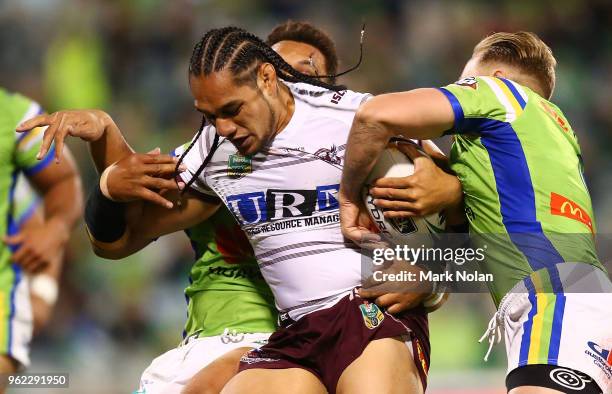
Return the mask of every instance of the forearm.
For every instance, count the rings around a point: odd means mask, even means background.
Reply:
[[[354,202],[359,201],[361,188],[380,154],[384,150],[388,143],[391,134],[380,124],[372,121],[359,110],[354,119],[348,139],[341,183],[341,191],[344,197]]]
[[[54,226],[58,234],[66,234],[66,238],[80,217],[83,209],[83,199],[81,181],[77,174],[75,172],[50,186],[44,193],[44,207],[45,221],[49,226]]]
[[[104,132],[100,138],[89,143],[90,152],[98,173],[102,173],[107,167],[134,152],[127,142],[116,124],[108,114],[103,114],[105,127]]]
[[[220,205],[216,202],[208,203],[188,194],[180,195],[178,191],[168,191],[164,196],[176,204],[170,209],[144,201],[135,201],[127,203],[120,203],[107,199],[97,187],[90,195],[85,213],[88,232],[94,252],[99,256],[111,259],[118,259],[126,257],[140,250],[160,236],[191,227],[205,220],[213,214]]]

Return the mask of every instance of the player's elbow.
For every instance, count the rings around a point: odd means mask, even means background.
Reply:
[[[92,249],[95,255],[102,258],[112,260],[117,260],[126,258],[143,247],[136,247],[136,245],[141,243],[132,240],[127,230],[118,240],[110,242],[104,242],[97,239],[92,235],[91,231],[87,228]]]
[[[382,113],[379,103],[379,97],[374,97],[360,106],[357,111],[355,115],[354,122],[358,124],[378,128],[384,126],[385,120],[381,115]]]
[[[397,122],[397,113],[394,112],[393,105],[390,109],[388,105],[392,104],[392,98],[390,94],[385,94],[372,98],[360,106],[356,113],[353,127],[357,127],[363,130],[375,131],[377,135],[384,135],[385,139],[395,136],[398,131],[396,126]]]
[[[98,245],[92,244],[92,249],[95,255],[102,258],[110,260],[119,260],[123,258],[127,257],[130,255],[128,253],[124,253],[123,254],[121,250],[111,250],[102,248]]]

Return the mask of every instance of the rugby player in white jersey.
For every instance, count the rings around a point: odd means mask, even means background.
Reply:
[[[205,115],[207,122],[182,156],[187,170],[180,175],[189,193],[182,194],[173,189],[162,198],[150,190],[143,190],[142,195],[165,204],[167,208],[141,201],[127,205],[109,201],[98,187],[88,201],[88,225],[95,251],[105,257],[122,257],[142,248],[160,235],[186,228],[207,218],[218,209],[219,199],[230,209],[249,238],[264,276],[273,291],[281,316],[281,328],[271,336],[268,345],[243,357],[240,371],[223,390],[228,393],[415,392],[424,392],[429,361],[429,345],[426,313],[422,306],[394,315],[360,297],[356,289],[361,283],[361,251],[342,238],[339,224],[337,194],[341,174],[343,150],[355,111],[369,95],[343,90],[297,72],[258,38],[238,27],[210,30],[195,47],[190,66],[190,84],[196,108]],[[92,141],[92,152],[103,156],[125,143],[110,117],[92,111],[84,114],[67,111],[58,116],[73,127],[56,128],[46,136],[47,142],[68,134]],[[449,175],[448,182],[440,183],[455,192],[446,193],[456,201],[460,190],[457,179]],[[428,295],[409,294],[416,305]],[[41,117],[34,122],[48,124],[51,118]],[[111,180],[111,172],[101,183],[103,188]],[[160,181],[159,187],[171,187]]]
[[[295,69],[307,75],[334,75],[337,71],[338,61],[334,43],[326,33],[309,23],[290,20],[275,27],[268,36],[267,43],[286,61]],[[237,371],[241,356],[255,347],[259,347],[266,342],[261,340],[257,346],[248,346],[254,343],[248,343],[244,333],[226,338],[219,338],[222,345],[214,347],[221,352],[225,348],[235,347],[236,349],[216,355],[210,346],[200,348],[190,352],[186,361],[192,363],[202,359],[202,355],[192,354],[201,350],[207,353],[207,359],[217,359],[206,367],[200,363],[202,370],[195,375],[183,390],[182,394],[219,392],[227,382]],[[237,313],[228,313],[224,316],[216,316],[220,324],[230,327],[235,327],[237,323],[243,326],[253,324],[253,309],[269,309],[257,304],[241,302],[246,305],[235,307]],[[223,206],[215,215],[218,216],[223,210],[240,232],[238,225]],[[222,295],[218,292],[216,297],[224,297],[231,296],[229,285]],[[237,297],[233,304],[220,300],[225,305],[232,305],[241,301]],[[231,322],[238,314],[241,314],[239,322]],[[265,322],[276,327],[276,314],[274,314],[274,322]],[[209,296],[204,302],[218,302]],[[195,314],[198,309],[195,304],[191,309]],[[227,239],[222,242],[225,244],[236,241]],[[120,166],[126,163],[117,163],[116,168],[121,171]],[[253,260],[252,251],[249,245],[248,249]],[[328,82],[335,82],[335,78],[330,78]],[[119,191],[119,194],[124,194],[130,191]],[[120,186],[123,182],[118,181],[114,183]],[[223,228],[213,230],[223,232]],[[183,375],[187,372],[183,367]],[[224,245],[216,250],[227,247]],[[247,279],[239,278],[234,281]],[[269,288],[264,284],[268,293]],[[198,302],[194,297],[194,303]],[[195,321],[201,321],[195,317]]]

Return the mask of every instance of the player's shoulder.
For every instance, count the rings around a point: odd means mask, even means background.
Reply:
[[[468,96],[477,96],[503,102],[510,100],[517,100],[523,106],[529,99],[531,90],[524,86],[512,80],[500,77],[486,76],[474,76],[472,77],[466,77],[444,87],[445,89],[449,89],[454,93],[464,93]]]
[[[29,117],[37,115],[41,108],[38,103],[31,99],[18,93],[12,92],[2,88],[0,88],[0,108],[2,108],[3,113],[10,114],[21,119],[31,113],[33,114]]]
[[[325,108],[343,110],[355,111],[367,98],[371,97],[371,93],[365,93],[353,91],[348,89],[336,91],[304,83],[286,83],[293,95],[310,105],[317,108]]]
[[[461,107],[464,117],[475,118],[484,118],[508,122],[512,122],[521,116],[532,97],[531,90],[509,79],[490,76],[476,76],[461,79],[442,88],[455,107]]]
[[[202,151],[209,151],[213,144],[216,133],[216,130],[214,126],[207,123],[200,132],[195,133],[191,140],[185,142],[174,149],[170,154],[174,156],[179,156],[185,152],[186,150],[190,150],[194,149]]]

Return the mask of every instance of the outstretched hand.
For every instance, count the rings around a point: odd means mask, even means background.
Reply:
[[[48,126],[44,133],[43,140],[36,159],[40,160],[45,157],[54,141],[56,145],[55,156],[55,160],[59,163],[62,153],[65,139],[68,135],[79,138],[90,142],[99,139],[104,133],[107,126],[113,122],[108,114],[100,110],[66,110],[57,112],[50,114],[41,114],[23,122],[16,129],[17,132],[26,132],[36,127],[41,127]]]

